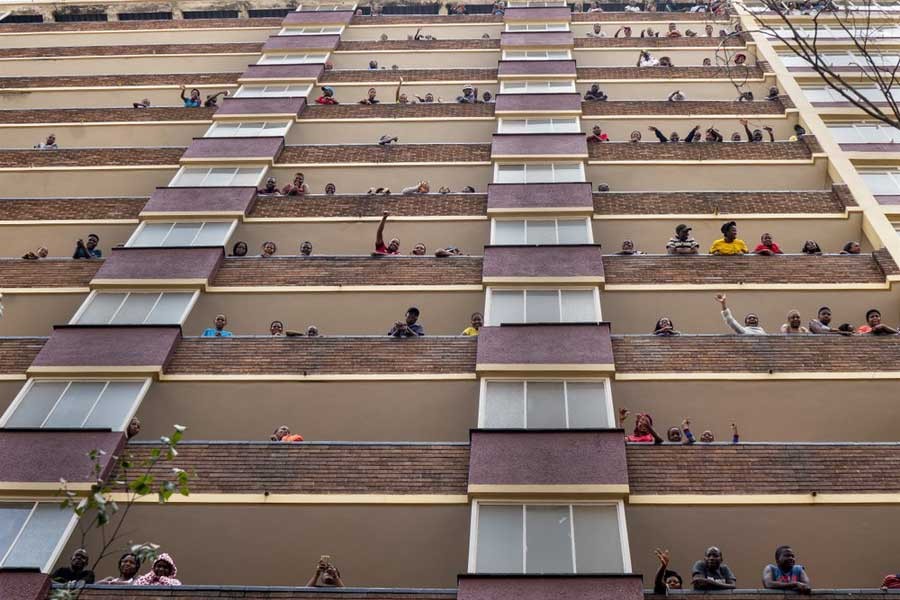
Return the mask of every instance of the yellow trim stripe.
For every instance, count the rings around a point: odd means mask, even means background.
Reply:
[[[588,372],[597,371],[610,372],[615,370],[615,365],[602,363],[592,364],[574,364],[556,363],[544,364],[540,363],[528,364],[505,363],[501,364],[489,363],[477,363],[475,372],[479,373],[495,371],[579,371]]]
[[[737,494],[723,495],[659,494],[661,495],[645,494],[630,495],[628,499],[628,504],[639,505],[767,505],[802,504],[806,505],[823,504],[900,504],[900,493],[842,494],[820,493],[815,495],[811,494],[751,494],[743,495]]]
[[[346,505],[350,504],[361,505],[466,505],[470,501],[465,494],[453,495],[425,494],[407,495],[397,494],[391,495],[383,494],[272,494],[192,493],[188,496],[174,495],[169,499],[168,504],[283,504],[328,505],[333,504]],[[138,499],[137,502],[159,504],[156,495],[149,495]],[[111,496],[113,501],[124,502],[128,499],[126,494],[116,493]]]
[[[668,291],[724,290],[791,290],[795,291],[808,290],[888,290],[892,287],[888,281],[884,283],[819,283],[813,284],[775,283],[738,283],[680,284],[607,284],[604,289],[610,292],[621,291],[655,291],[659,292]]]
[[[470,497],[524,496],[582,496],[586,495],[593,496],[626,496],[629,492],[629,484],[572,484],[566,485],[548,484],[544,485],[524,484],[468,484],[468,493]]]
[[[732,372],[702,372],[680,373],[663,372],[641,373],[615,373],[615,379],[620,381],[669,380],[691,381],[696,380],[840,380],[887,380],[900,379],[900,371],[884,371],[832,372],[817,371],[758,373],[730,371]]]

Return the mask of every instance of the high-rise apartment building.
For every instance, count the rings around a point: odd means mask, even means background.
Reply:
[[[179,468],[191,473],[189,494],[159,505],[154,494],[130,505],[121,538],[96,568],[97,579],[117,575],[116,560],[131,543],[152,542],[174,558],[183,588],[90,587],[80,597],[94,600],[176,598],[431,600],[640,600],[652,590],[662,548],[689,590],[693,564],[715,545],[738,578],[731,599],[764,598],[762,573],[779,545],[791,545],[821,598],[882,598],[881,579],[900,570],[899,335],[781,334],[796,309],[803,328],[827,305],[837,326],[862,327],[875,307],[891,328],[900,321],[898,132],[865,120],[779,43],[758,32],[760,19],[780,28],[777,17],[742,4],[721,13],[646,11],[633,2],[605,4],[596,13],[555,0],[510,0],[507,6],[470,5],[464,15],[437,4],[370,6],[135,1],[0,4],[0,447],[0,600],[41,600],[50,594],[50,577],[83,543],[94,560],[104,540],[59,504],[61,482],[86,495],[97,478],[126,479],[117,457],[149,458],[176,423],[188,427],[176,457],[153,468],[158,482]],[[830,60],[847,62],[847,78],[863,85],[864,75],[853,71],[853,44],[824,13],[818,20]],[[696,444],[625,442],[645,416],[665,441],[689,422]],[[339,568],[345,589],[304,587],[324,554]],[[709,254],[731,220],[751,253],[732,257]],[[879,48],[896,53],[894,6],[878,6]],[[681,223],[700,248],[695,256],[666,252]],[[426,335],[387,336],[414,306]],[[766,335],[734,334],[715,295],[724,294],[739,328],[757,321]],[[783,253],[767,256],[751,252],[769,233]],[[376,253],[376,237],[399,240],[399,256]],[[282,424],[305,442],[268,441]],[[477,336],[461,335],[475,312],[484,316]],[[653,335],[664,317],[681,335]],[[800,252],[808,240],[818,243],[820,254]],[[133,416],[143,429],[126,441]],[[94,474],[89,453],[102,451]]]

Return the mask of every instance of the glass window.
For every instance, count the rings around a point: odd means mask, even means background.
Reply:
[[[476,572],[499,573],[523,573],[523,505],[481,505],[478,509],[478,531]]]
[[[223,187],[258,186],[265,170],[263,167],[214,167],[210,168],[196,167],[182,167],[169,184],[173,187]]]
[[[313,64],[324,63],[327,58],[327,53],[312,53],[302,54],[292,53],[290,54],[263,54],[256,64],[261,65],[294,64]]]
[[[504,50],[503,55],[503,60],[567,60],[571,59],[571,52],[568,50]]]
[[[222,122],[221,121],[213,124],[204,135],[204,137],[270,137],[285,136],[291,125],[290,121],[285,121],[261,122],[257,121],[249,122]]]
[[[148,380],[74,380],[66,381],[44,380],[33,380],[19,394],[1,420],[4,428],[97,428],[123,431],[149,385]]]
[[[900,194],[900,172],[859,171],[860,175],[867,185],[873,195],[895,195]]]
[[[355,11],[357,4],[307,4],[298,6],[295,12],[308,11]]]
[[[0,568],[37,568],[46,572],[51,566],[56,550],[74,519],[74,514],[70,511],[60,509],[58,503],[41,502],[37,503],[0,503]]]
[[[581,128],[578,118],[573,117],[571,118],[546,118],[524,119],[500,119],[498,133],[504,134],[539,133],[581,133]]]
[[[835,139],[839,143],[896,143],[900,142],[900,131],[892,127],[885,126],[878,124],[856,123],[858,124],[828,124],[828,127]]]
[[[494,219],[492,245],[511,245],[534,244],[554,245],[561,244],[585,244],[592,243],[592,234],[588,219],[522,219],[512,220]]]
[[[500,325],[504,323],[543,323],[572,322],[598,322],[600,318],[595,297],[596,289],[574,290],[570,289],[544,290],[539,289],[521,290],[503,290],[489,289],[488,325]]]
[[[501,164],[495,163],[494,183],[540,183],[583,182],[584,177],[583,163],[537,163]]]
[[[486,380],[483,387],[480,420],[480,427],[487,429],[502,428],[524,428],[528,429],[557,428],[585,429],[596,428],[608,428],[613,426],[611,401],[607,393],[607,383],[603,381],[549,381],[527,380],[516,381]]]
[[[312,85],[297,84],[291,85],[284,84],[280,85],[276,84],[270,85],[243,85],[235,92],[234,97],[305,97],[309,95]]]
[[[623,560],[617,511],[614,506],[592,505],[573,505],[573,524],[575,543],[576,571],[582,573],[625,572]]]
[[[555,31],[569,31],[569,23],[531,23],[529,24],[506,24],[506,31],[510,32]]]
[[[194,291],[184,292],[157,292],[127,292],[123,293],[101,292],[93,292],[72,319],[71,324],[115,325],[132,324],[137,325],[148,324],[181,324],[199,292]]]
[[[125,247],[177,247],[224,246],[230,234],[237,221],[225,222],[144,222],[127,243]]]
[[[504,81],[501,82],[501,93],[575,93],[575,84],[574,80],[557,81],[534,81],[530,80],[524,81]]]
[[[305,27],[285,27],[280,31],[279,35],[283,36],[300,35],[341,34],[344,28],[341,26],[320,26],[312,27],[309,26]]]

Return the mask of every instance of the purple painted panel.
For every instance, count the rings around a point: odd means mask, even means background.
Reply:
[[[501,32],[501,48],[570,48],[574,47],[574,36],[572,32]]]
[[[282,26],[311,25],[345,25],[349,24],[353,16],[353,11],[305,11],[297,12],[296,11],[288,14],[282,22]]]
[[[502,277],[510,278],[521,277],[539,277],[552,278],[581,277],[602,278],[604,274],[600,245],[561,245],[557,246],[490,246],[484,247],[483,274],[484,279]]]
[[[284,51],[301,50],[305,51],[314,50],[322,50],[331,51],[335,49],[340,41],[340,35],[304,35],[302,36],[270,36],[267,40],[262,49],[263,53],[274,51]]]
[[[492,138],[491,157],[506,156],[544,156],[553,155],[587,157],[588,153],[586,138],[583,133],[574,133],[570,134],[494,134]]]
[[[195,138],[183,155],[182,159],[262,159],[274,162],[281,153],[284,147],[284,139],[281,135],[277,137]]]
[[[298,116],[306,106],[306,98],[298,97],[296,98],[226,98],[216,112],[216,116],[227,115],[285,115]]]
[[[0,435],[0,482],[57,482],[62,478],[73,483],[88,483],[97,480],[92,474],[92,462],[87,455],[93,449],[103,450],[106,454],[100,457],[101,478],[107,477],[112,466],[112,457],[120,452],[125,442],[124,432],[78,431],[24,431],[4,430]]]
[[[576,76],[576,61],[572,60],[543,60],[521,61],[499,61],[498,76],[523,75],[569,75],[574,79]]]
[[[224,247],[199,247],[193,248],[173,247],[171,248],[114,248],[96,275],[94,280],[174,280],[185,279],[209,281],[213,278],[224,257]]]
[[[575,430],[561,431],[501,431],[477,430],[470,433],[469,485],[628,485],[628,478],[624,436],[620,430],[602,431]]]
[[[506,209],[580,208],[587,210],[593,210],[593,202],[590,183],[547,183],[545,184],[489,184],[488,189],[488,211]]]
[[[495,112],[528,112],[551,111],[563,112],[572,111],[581,111],[581,96],[577,94],[551,94],[500,94],[496,97]]]
[[[878,203],[884,205],[900,205],[900,195],[876,195],[875,198]]]
[[[613,356],[608,323],[595,324],[508,325],[483,327],[479,334],[476,361],[476,366],[497,364],[556,365],[613,365]]]
[[[621,575],[582,575],[560,576],[534,575],[459,575],[458,586],[457,600],[643,600],[642,579],[640,574],[623,574]]]
[[[243,187],[187,187],[183,188],[156,188],[141,213],[165,212],[182,213],[206,213],[210,212],[221,213],[237,213],[248,214],[252,208],[257,196],[257,188]]]
[[[16,571],[0,571],[0,600],[45,600],[49,592],[51,583],[50,576],[45,573]]]
[[[900,144],[896,143],[845,143],[839,145],[842,150],[854,152],[896,152],[900,151]]]
[[[163,367],[168,361],[181,337],[180,326],[129,326],[125,327],[65,326],[55,326],[51,335],[33,362],[32,367],[43,368],[96,367],[100,369],[107,367]]]
[[[551,22],[570,22],[571,18],[571,11],[566,7],[536,7],[532,8],[510,8],[505,11],[504,19],[505,23],[526,22],[544,23]]]
[[[256,79],[270,79],[274,81],[278,81],[291,82],[295,81],[306,82],[315,82],[321,75],[324,71],[324,64],[297,64],[293,65],[248,65],[248,67],[242,75],[240,80]]]

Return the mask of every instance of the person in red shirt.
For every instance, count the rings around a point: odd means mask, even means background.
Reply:
[[[771,233],[763,233],[761,237],[761,243],[756,246],[753,252],[754,254],[761,255],[770,256],[783,253],[778,245],[773,240]]]
[[[587,137],[587,142],[590,143],[609,142],[608,134],[604,133],[599,125],[595,125],[592,129],[592,135]]]
[[[384,242],[383,235],[384,228],[389,215],[389,211],[384,211],[381,221],[376,231],[375,250],[375,254],[390,255],[395,255],[399,254],[400,242],[399,238],[393,238],[386,246]]]
[[[334,91],[332,87],[328,86],[324,86],[320,89],[322,89],[323,94],[315,100],[317,104],[331,105],[335,105],[340,103],[334,98]]]
[[[291,434],[290,430],[287,426],[283,425],[276,429],[270,439],[271,441],[290,442],[304,442],[302,435],[298,434]]]
[[[652,418],[649,414],[643,413],[637,413],[633,434],[625,436],[625,442],[646,443],[661,444],[664,440],[654,431]],[[625,408],[621,408],[619,415],[619,426],[622,427],[630,412]]]

